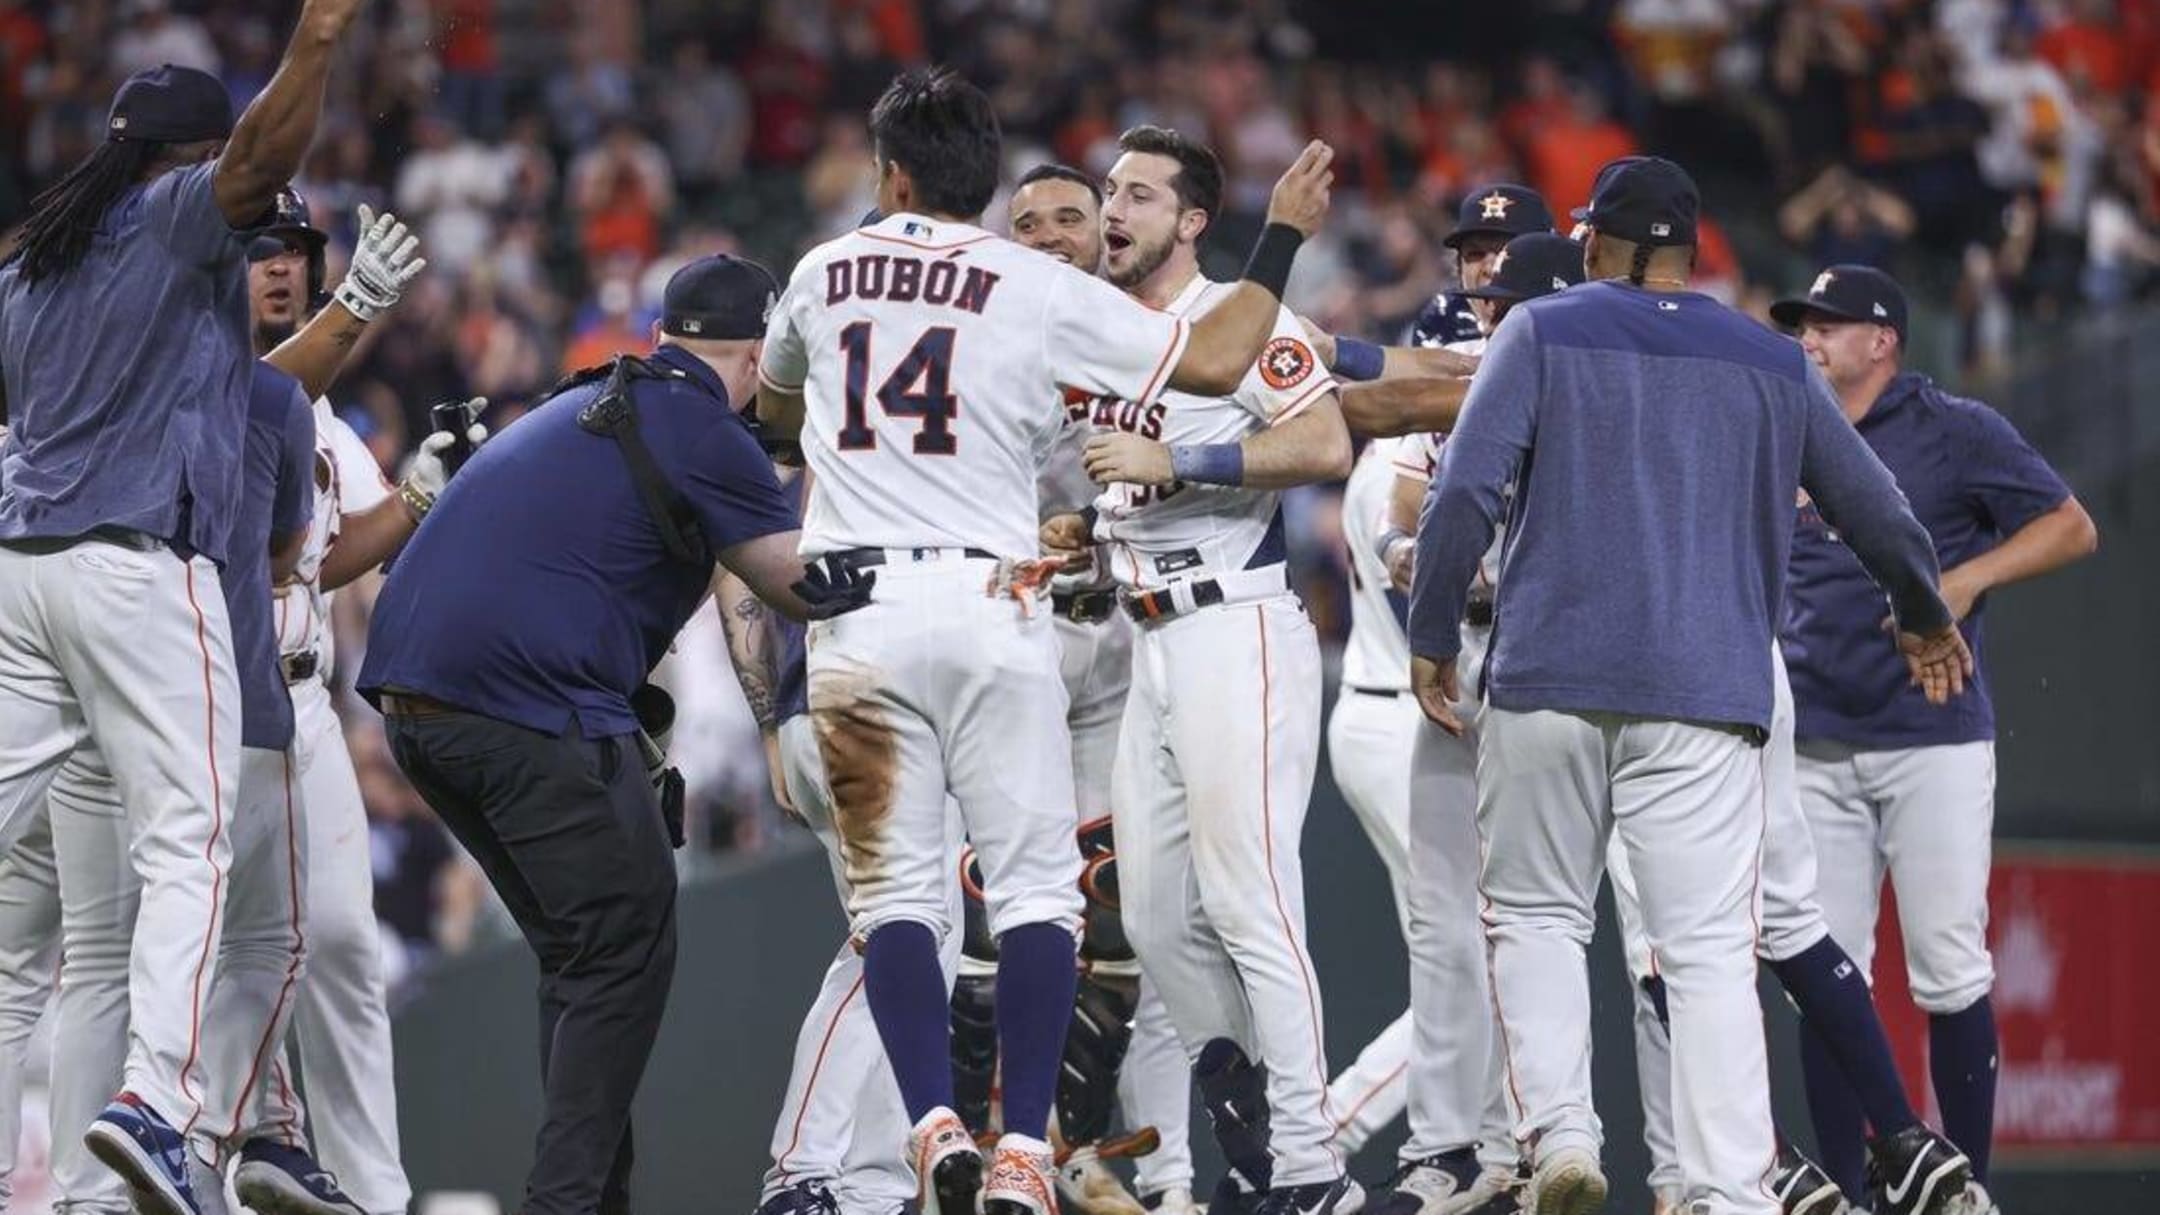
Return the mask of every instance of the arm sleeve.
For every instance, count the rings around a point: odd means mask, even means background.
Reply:
[[[1061,265],[1046,297],[1043,331],[1044,359],[1057,385],[1139,404],[1151,403],[1164,389],[1190,338],[1191,326],[1185,319],[1142,305],[1101,279]]]
[[[807,261],[797,272],[774,307],[760,356],[759,380],[783,392],[800,392],[809,371],[808,351],[801,328],[805,283],[810,280],[811,271]]]
[[[1939,572],[1932,539],[1915,517],[1893,477],[1844,416],[1838,402],[1818,370],[1809,364],[1805,369],[1800,484],[1876,582],[1888,592],[1899,627],[1912,632],[1933,632],[1949,625],[1952,619],[1938,592]]]
[[[709,429],[686,464],[682,491],[694,510],[711,547],[717,551],[770,534],[798,529],[801,523],[795,507],[779,483],[769,460],[740,420],[725,417]]]
[[[331,454],[341,513],[357,514],[378,506],[394,492],[372,452],[344,420],[332,414],[322,430]]]
[[[1963,491],[1990,521],[1998,535],[2009,536],[2042,515],[2058,507],[2072,495],[2068,486],[2005,417],[1984,406],[1973,404],[1966,418],[1966,451],[1963,463]]]
[[[1460,422],[1441,450],[1439,463],[1420,515],[1407,631],[1413,654],[1442,659],[1454,656],[1460,649],[1460,625],[1469,589],[1505,508],[1505,489],[1534,440],[1543,385],[1542,356],[1530,312],[1517,308],[1496,331],[1464,405]]]
[[[1289,419],[1339,387],[1334,377],[1321,365],[1300,322],[1287,308],[1280,308],[1273,331],[1253,367],[1249,369],[1236,394],[1236,403],[1269,426]]]
[[[148,185],[144,199],[146,228],[180,260],[200,266],[238,255],[243,232],[232,227],[217,204],[213,187],[217,161],[209,161],[165,174]]]
[[[314,478],[315,435],[312,408],[303,391],[294,385],[280,437],[277,484],[273,502],[272,529],[274,535],[288,537],[309,527],[313,520],[315,487]]]

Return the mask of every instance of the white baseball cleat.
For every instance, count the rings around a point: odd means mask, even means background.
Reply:
[[[981,1193],[983,1215],[1058,1215],[1055,1178],[1056,1170],[1052,1146],[1041,1140],[1008,1132],[999,1139],[988,1176]]]
[[[924,1215],[975,1215],[977,1195],[982,1184],[983,1158],[966,1126],[952,1109],[940,1106],[927,1113],[910,1132],[910,1155],[918,1180],[918,1199]]]
[[[1153,1195],[1142,1198],[1142,1206],[1156,1215],[1206,1215],[1207,1205],[1197,1202],[1191,1189],[1185,1186],[1175,1186]]]
[[[1523,1209],[1530,1215],[1594,1215],[1603,1209],[1608,1193],[1608,1184],[1596,1153],[1581,1147],[1563,1147],[1540,1156],[1525,1192]]]

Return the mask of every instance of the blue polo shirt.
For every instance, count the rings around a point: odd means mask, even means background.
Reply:
[[[1993,740],[1995,723],[1982,660],[1984,596],[1960,625],[1981,676],[1945,706],[1932,706],[1909,680],[1907,667],[1881,623],[1885,604],[1838,530],[1826,522],[1813,502],[1802,502],[1794,529],[1790,574],[1780,637],[1796,704],[1796,736],[1878,750]],[[1925,376],[1909,372],[1894,378],[1857,424],[1858,434],[1891,471],[1932,541],[1945,571],[1980,555],[2071,497],[2067,485],[2007,421],[1986,405],[1946,393]]]
[[[696,569],[669,558],[615,439],[580,428],[576,416],[604,386],[593,382],[553,397],[482,447],[450,483],[394,564],[375,607],[357,687],[370,698],[383,689],[421,694],[466,710],[554,735],[575,721],[586,737],[618,736],[637,728],[628,699],[663,655],[708,590],[711,568]],[[680,379],[634,381],[641,433],[666,479],[692,506],[713,551],[800,526],[758,442],[730,404],[723,382],[705,363],[670,346],[652,356],[658,364],[685,373]]]
[[[1448,442],[1421,517],[1407,633],[1413,653],[1442,660],[1458,653],[1465,596],[1504,510],[1508,512],[1485,680],[1492,705],[1512,711],[1559,710],[1768,727],[1772,708],[1771,652],[1788,564],[1792,505],[1803,486],[1844,529],[1914,629],[1940,628],[1949,617],[1936,592],[1933,551],[1888,472],[1846,423],[1827,385],[1796,344],[1700,293],[1653,293],[1615,282],[1594,282],[1517,305],[1497,328]]]
[[[243,440],[243,487],[221,582],[228,609],[241,694],[241,744],[247,747],[281,750],[290,745],[294,732],[293,710],[279,664],[270,573],[271,549],[310,527],[314,508],[315,425],[312,406],[297,380],[266,363],[254,363]]]
[[[174,170],[123,194],[106,214],[82,263],[63,275],[31,284],[23,280],[19,260],[0,269],[0,360],[12,430],[0,458],[6,465],[0,493],[0,539],[74,536],[110,524],[177,541],[223,563],[241,489],[241,451],[253,366],[246,285],[246,232],[233,230],[215,203],[215,161]]]

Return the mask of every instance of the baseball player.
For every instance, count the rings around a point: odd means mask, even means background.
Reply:
[[[1049,613],[1038,608],[1036,467],[1063,418],[1058,390],[1068,386],[1153,406],[1166,386],[1228,391],[1258,355],[1296,247],[1325,211],[1329,151],[1314,144],[1281,183],[1248,279],[1198,323],[1142,308],[1087,274],[975,226],[997,183],[999,139],[987,97],[941,70],[902,74],[871,111],[883,221],[822,245],[801,260],[775,313],[762,367],[759,412],[783,438],[799,435],[813,475],[802,552],[836,570],[877,570],[873,602],[809,630],[810,710],[832,789],[850,884],[852,929],[864,942],[865,990],[912,1122],[911,1157],[927,1203],[956,1215],[981,1198],[988,1215],[1046,1214],[1054,1206],[1047,1121],[1074,994],[1080,870],[1065,707]],[[953,928],[943,898],[946,793],[956,797],[984,871],[989,929],[999,940],[997,993],[1004,1127],[989,1174],[954,1108],[947,998],[937,961],[939,940]]]
[[[1410,1132],[1384,1209],[1406,1215],[1515,1210],[1518,1161],[1502,1091],[1482,939],[1476,930],[1476,752],[1474,726],[1458,739],[1419,716],[1406,739],[1403,805],[1392,834],[1407,870],[1406,939],[1411,955],[1412,1039],[1407,1061]],[[1499,256],[1480,262],[1465,296],[1487,333],[1515,303],[1549,294],[1583,279],[1581,247],[1549,231],[1514,237]],[[1384,519],[1366,524],[1369,540],[1352,548],[1395,593],[1407,592],[1418,512],[1439,458],[1442,435],[1428,434],[1399,441],[1390,461]],[[1475,714],[1477,677],[1491,634],[1491,583],[1497,572],[1497,549],[1489,551],[1462,626],[1464,687],[1472,690],[1460,712]],[[1403,700],[1408,701],[1408,649],[1403,641]],[[1462,348],[1481,352],[1483,338]],[[1358,518],[1346,514],[1346,532]]]
[[[15,843],[68,755],[91,740],[111,763],[127,809],[144,902],[131,975],[131,1043],[122,1094],[92,1126],[159,1210],[194,1211],[182,1130],[209,1112],[202,1029],[221,929],[223,875],[231,856],[240,720],[231,627],[218,590],[238,499],[249,377],[242,228],[256,221],[297,166],[312,136],[331,55],[359,0],[309,0],[280,68],[236,126],[223,85],[205,72],[154,67],[123,83],[108,117],[106,141],[35,202],[15,252],[0,273],[0,375],[11,423],[0,502],[0,666],[0,846]]]
[[[1429,718],[1459,736],[1459,621],[1510,481],[1518,477],[1498,587],[1479,748],[1480,883],[1512,1106],[1534,1169],[1524,1205],[1537,1215],[1582,1215],[1602,1208],[1606,1189],[1588,1080],[1588,1000],[1582,957],[1608,834],[1622,839],[1641,891],[1646,931],[1664,974],[1673,1027],[1674,1107],[1684,1200],[1736,1215],[1768,1215],[1778,1208],[1765,1183],[1775,1154],[1754,980],[1756,873],[1765,813],[1760,743],[1770,724],[1772,612],[1783,586],[1783,503],[1803,484],[1840,523],[1890,592],[1911,674],[1939,701],[1961,690],[1969,658],[1935,589],[1932,554],[1894,485],[1837,418],[1826,388],[1794,350],[1708,298],[1686,291],[1699,202],[1691,179],[1670,161],[1628,157],[1603,169],[1587,211],[1586,271],[1595,282],[1516,306],[1495,333],[1430,493],[1419,531],[1410,619],[1414,690]],[[1692,568],[1671,570],[1659,558],[1686,553]],[[1645,478],[1669,492],[1642,495]]]
[[[1331,1142],[1320,996],[1305,941],[1299,840],[1318,751],[1319,653],[1313,628],[1287,584],[1279,490],[1346,475],[1351,457],[1334,387],[1294,316],[1281,309],[1266,349],[1232,392],[1171,392],[1158,403],[1101,392],[1085,404],[1095,431],[1082,457],[1088,477],[1104,485],[1093,515],[1054,518],[1045,535],[1060,547],[1103,544],[1127,614],[1139,623],[1112,787],[1125,927],[1183,1042],[1228,1161],[1267,1212],[1355,1211],[1363,1197]],[[1172,131],[1140,126],[1121,135],[1104,208],[1108,277],[1138,301],[1173,316],[1204,315],[1225,290],[1199,273],[1197,243],[1221,207],[1222,171],[1213,151]]]
[[[1844,534],[1814,504],[1802,501],[1794,531],[1790,592],[1780,636],[1796,702],[1799,795],[1820,861],[1820,899],[1833,936],[1847,945],[1862,975],[1870,974],[1879,891],[1885,870],[1896,887],[1914,1001],[1929,1014],[1930,1073],[1946,1136],[1968,1156],[1977,1182],[1988,1177],[1998,1043],[1989,996],[1994,977],[1985,937],[1994,783],[1994,716],[1984,677],[1950,710],[1938,709],[1907,690],[1880,634],[1881,604],[1871,599]],[[1902,371],[1908,308],[1901,288],[1879,270],[1841,264],[1820,273],[1805,296],[1779,301],[1773,317],[1800,332],[1801,345],[1835,392],[1845,419],[1894,476],[1930,535],[1942,569],[1943,596],[1977,657],[1987,591],[2061,567],[2092,552],[2098,540],[2092,521],[2062,480],[2004,419],[1981,403],[1949,395],[1923,375]],[[1811,1108],[1828,1170],[1858,1199],[1860,1113],[1822,1035],[1802,1037]],[[1899,1176],[1882,1178],[1894,1203]]]
[[[1089,931],[1082,936],[1081,1006],[1076,1012],[1060,1087],[1060,1132],[1067,1141],[1058,1176],[1061,1196],[1090,1215],[1133,1215],[1132,1199],[1099,1158],[1092,1137],[1075,1135],[1087,1123],[1106,1129],[1112,1098],[1122,1106],[1128,1127],[1155,1129],[1158,1145],[1135,1160],[1135,1186],[1143,1205],[1173,1215],[1186,1215],[1193,1203],[1188,1069],[1166,1008],[1128,954],[1115,900],[1114,851],[1108,847],[1111,775],[1131,672],[1132,625],[1116,605],[1116,587],[1098,547],[1085,569],[1060,573],[1050,586],[1071,735],[1075,789],[1084,840],[1097,837],[1105,845],[1088,859]],[[1009,203],[1013,239],[1081,269],[1098,270],[1102,262],[1101,190],[1095,179],[1065,165],[1041,165],[1022,175]],[[1065,428],[1037,478],[1044,515],[1084,509],[1098,491],[1081,465],[1081,449],[1090,431],[1084,405],[1075,402],[1073,423]],[[1100,945],[1117,957],[1095,956]]]

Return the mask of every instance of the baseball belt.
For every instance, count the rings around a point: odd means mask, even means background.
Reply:
[[[1129,617],[1142,624],[1158,623],[1208,607],[1252,601],[1282,593],[1288,587],[1284,566],[1276,564],[1253,570],[1244,570],[1201,579],[1183,579],[1161,588],[1125,591],[1121,598],[1121,605]]]
[[[80,534],[61,537],[30,537],[0,540],[0,546],[29,555],[47,555],[64,551],[84,543],[101,542],[141,552],[151,552],[172,546],[168,541],[140,530],[113,525],[102,525]]]
[[[854,569],[860,569],[890,564],[915,563],[944,560],[997,560],[995,554],[975,547],[957,548],[926,547],[922,548],[857,548],[840,550],[828,555]]]
[[[1118,606],[1117,593],[1113,588],[1052,593],[1051,597],[1055,615],[1080,624],[1097,624],[1109,620]]]
[[[284,680],[288,685],[301,683],[315,676],[320,668],[321,662],[320,653],[314,649],[295,653],[281,655],[279,661]]]

